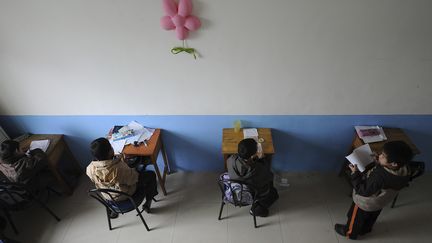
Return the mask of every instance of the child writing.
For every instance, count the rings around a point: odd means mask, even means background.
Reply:
[[[153,197],[158,194],[157,189],[156,174],[152,171],[138,171],[134,168],[130,168],[123,160],[124,159],[114,157],[114,151],[108,140],[104,138],[98,138],[91,143],[91,151],[95,160],[90,163],[86,169],[86,173],[91,180],[95,183],[96,188],[111,189],[123,192],[133,197],[134,199],[142,197],[144,193],[146,201],[142,207],[148,212],[149,212],[152,200]],[[114,199],[118,201],[127,200],[123,195],[115,195]],[[110,216],[114,218],[118,216],[115,212],[112,212]],[[106,198],[110,200],[112,198]]]
[[[235,179],[244,181],[250,184],[257,189],[258,193],[257,198],[258,203],[253,204],[250,213],[253,213],[257,216],[266,217],[269,213],[269,208],[279,197],[277,190],[273,187],[273,179],[274,177],[270,167],[270,162],[263,157],[262,154],[257,152],[257,143],[253,138],[248,138],[241,141],[238,145],[238,153],[229,157],[227,161],[227,168],[230,179]]]

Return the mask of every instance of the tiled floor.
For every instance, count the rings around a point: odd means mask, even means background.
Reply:
[[[148,233],[137,216],[132,212],[113,220],[114,230],[109,232],[104,208],[93,199],[88,197],[86,192],[91,186],[89,180],[83,175],[80,185],[72,196],[65,198],[52,197],[49,206],[63,219],[58,223],[44,211],[36,207],[32,208],[28,211],[12,214],[20,233],[17,237],[8,228],[7,235],[26,243],[42,243],[97,242],[110,243],[121,242],[196,243],[201,242],[214,243],[246,243],[321,242],[347,242],[348,240],[335,234],[333,227],[334,223],[346,221],[345,214],[350,205],[349,189],[345,182],[333,174],[313,173],[287,173],[290,187],[279,187],[280,199],[271,209],[271,215],[267,218],[257,218],[260,228],[254,230],[252,217],[248,213],[249,208],[235,208],[227,205],[221,221],[217,220],[220,203],[220,193],[216,183],[217,173],[176,173],[168,176],[167,182],[168,196],[158,196],[161,201],[154,204],[154,211],[151,215],[144,213],[144,217],[152,230]],[[414,181],[409,188],[402,190],[396,209],[384,208],[373,232],[361,240],[365,242],[390,242],[394,243],[407,242],[432,242],[432,190],[429,188],[432,182],[432,174],[428,173]]]

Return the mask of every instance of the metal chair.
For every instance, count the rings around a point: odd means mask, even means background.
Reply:
[[[409,166],[410,173],[410,177],[409,181],[411,182],[414,179],[424,174],[425,170],[425,163],[423,162],[415,161],[411,161],[408,166]],[[394,208],[399,195],[399,192],[395,197],[392,203],[391,208]],[[406,185],[409,186],[409,185],[410,184]]]
[[[32,202],[36,202],[40,207],[44,209],[58,221],[60,221],[59,217],[32,193],[25,184],[17,183],[6,181],[2,181],[0,184],[0,207],[3,211],[9,223],[12,227],[15,233],[17,234],[19,233],[14,223],[10,214],[10,211],[18,211],[23,210],[29,206]]]
[[[114,212],[119,214],[123,214],[131,211],[136,210],[137,214],[139,216],[147,231],[151,231],[148,226],[142,215],[143,210],[139,210],[138,207],[144,200],[144,193],[135,199],[131,196],[123,192],[111,189],[91,189],[88,193],[89,195],[97,200],[105,206],[107,215],[109,230],[113,230],[111,223],[110,212]],[[126,196],[127,200],[117,201],[114,199],[117,195],[121,195]],[[102,196],[106,194],[106,197]],[[110,198],[111,200],[106,199]]]
[[[231,179],[225,179],[222,174],[218,181],[218,184],[222,194],[220,211],[219,213],[218,220],[221,220],[221,218],[224,206],[227,203],[233,204],[236,207],[241,207],[255,204],[256,200],[257,190],[251,185],[243,181]],[[251,210],[253,218],[254,223],[254,227],[257,228],[256,216],[253,210]]]

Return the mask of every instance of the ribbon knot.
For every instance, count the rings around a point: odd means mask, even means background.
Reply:
[[[194,59],[196,59],[196,52],[194,48],[179,47],[175,47],[171,49],[171,53],[173,54],[177,54],[183,52],[185,52],[189,54],[193,55]]]

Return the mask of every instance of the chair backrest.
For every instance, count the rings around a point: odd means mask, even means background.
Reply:
[[[256,200],[257,190],[253,186],[243,181],[239,180],[229,179],[229,178],[226,172],[219,177],[218,184],[222,194],[222,199],[225,202],[230,203],[236,206],[243,206],[250,205]]]
[[[410,181],[411,181],[416,178],[424,174],[425,170],[425,164],[424,162],[416,161],[412,161],[409,163],[410,175]]]
[[[126,193],[119,191],[111,189],[91,189],[88,193],[89,195],[97,200],[101,203],[107,208],[114,212],[122,213],[122,214],[130,211],[137,208],[137,206],[135,202],[131,196]],[[128,198],[126,200],[118,201],[114,200],[119,196],[117,195],[122,195],[126,198]],[[125,205],[126,204],[129,206],[125,207]]]

